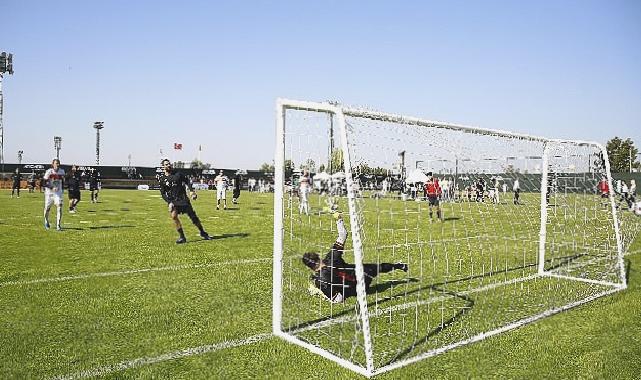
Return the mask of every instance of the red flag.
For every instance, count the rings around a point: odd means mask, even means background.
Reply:
[[[174,149],[177,150],[182,150],[182,143],[174,143]]]

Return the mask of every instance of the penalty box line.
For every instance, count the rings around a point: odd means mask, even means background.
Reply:
[[[239,340],[227,341],[209,345],[205,345],[176,351],[153,357],[144,357],[126,361],[115,364],[99,367],[78,372],[71,374],[54,377],[55,380],[68,380],[89,378],[103,376],[112,373],[140,367],[147,365],[194,356],[247,345],[257,343],[273,337],[272,333],[263,333]]]
[[[76,275],[56,277],[43,278],[31,280],[23,280],[0,282],[0,288],[10,286],[20,286],[46,283],[50,283],[89,279],[94,278],[118,276],[133,274],[169,271],[176,271],[194,269],[201,269],[222,266],[253,264],[267,262],[274,260],[269,256],[268,258],[237,260],[204,264],[177,265],[173,266],[158,267],[134,269],[118,271],[92,273]]]
[[[167,271],[174,271],[194,269],[203,269],[221,266],[226,266],[250,264],[269,262],[273,261],[272,257],[265,258],[236,260],[204,264],[198,264],[182,265],[159,267],[145,268],[106,272],[101,272],[75,275],[67,276],[44,278],[29,280],[21,280],[0,282],[0,287],[32,285],[34,284],[62,282],[104,277],[119,276],[133,274]],[[294,257],[298,257],[298,255],[291,255],[282,259],[290,259]]]

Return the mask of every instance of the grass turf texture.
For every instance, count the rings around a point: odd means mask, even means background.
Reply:
[[[78,214],[63,214],[64,232],[44,231],[42,224],[42,195],[23,193],[21,199],[10,199],[8,190],[0,192],[0,358],[0,372],[4,378],[46,378],[76,374],[142,358],[153,358],[191,348],[236,341],[271,332],[272,195],[243,192],[240,205],[216,212],[213,192],[202,192],[194,206],[209,233],[216,238],[212,241],[202,241],[186,216],[181,217],[189,243],[179,246],[173,242],[177,237],[163,202],[156,191],[104,191],[97,205],[81,201]],[[378,378],[602,378],[633,379],[641,372],[641,253],[641,242],[636,240],[626,258],[629,274],[629,289],[535,323],[379,376]],[[121,370],[88,372],[106,378],[353,378],[357,375],[290,343],[267,337],[259,342],[145,364],[134,364]],[[447,231],[455,221],[450,220],[437,227]],[[80,274],[88,277],[57,281],[53,280]],[[319,237],[323,252],[327,250],[328,241]],[[330,241],[336,236],[329,230]]]

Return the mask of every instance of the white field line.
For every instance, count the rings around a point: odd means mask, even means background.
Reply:
[[[271,262],[273,258],[269,257],[268,258],[236,260],[221,262],[202,264],[179,265],[147,268],[133,269],[118,271],[92,273],[75,275],[56,277],[43,278],[30,280],[23,280],[0,282],[0,288],[10,286],[20,286],[44,283],[49,283],[69,281],[88,279],[93,278],[119,276],[142,273],[169,271],[174,271],[209,268],[221,266],[240,265],[253,264],[267,262]]]
[[[67,375],[53,377],[57,380],[67,380],[89,378],[103,376],[112,373],[166,361],[178,359],[191,356],[198,355],[241,346],[252,344],[268,339],[272,337],[272,333],[263,333],[239,340],[227,341],[209,345],[205,345],[176,351],[153,357],[144,357],[101,367],[86,370]]]

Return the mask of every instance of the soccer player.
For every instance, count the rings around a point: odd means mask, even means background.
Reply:
[[[433,177],[432,172],[427,173],[428,178],[424,185],[424,189],[428,199],[429,205],[429,216],[431,221],[433,214],[432,206],[435,206],[437,210],[437,220],[442,222],[442,216],[439,199],[442,193],[441,187],[437,178]]]
[[[204,240],[211,240],[211,238],[204,229],[191,204],[189,197],[187,196],[186,189],[189,189],[191,198],[195,200],[197,195],[187,177],[182,172],[173,172],[171,163],[169,159],[162,159],[161,164],[164,173],[158,177],[162,197],[168,204],[168,210],[173,221],[174,221],[176,229],[179,234],[179,238],[175,243],[180,244],[187,242],[180,220],[177,215],[185,213],[188,215],[194,225],[199,229],[200,235]]]
[[[309,215],[308,194],[310,190],[310,180],[308,171],[304,170],[302,175],[300,179],[299,190],[299,197],[300,201],[299,208],[299,214],[306,213],[304,214]]]
[[[338,233],[338,237],[325,257],[322,261],[317,252],[308,252],[303,255],[302,260],[304,264],[311,269],[314,273],[311,277],[312,283],[309,290],[313,294],[321,294],[334,303],[339,303],[344,301],[347,297],[356,295],[356,281],[355,264],[350,264],[345,262],[342,256],[344,252],[344,245],[347,238],[347,232],[340,213],[335,213],[336,223]],[[408,272],[408,264],[400,263],[393,264],[389,263],[382,263],[380,264],[363,264],[365,276],[365,286],[367,291],[373,279],[380,273],[386,273],[396,269]]]
[[[227,187],[229,181],[227,176],[225,176],[222,169],[221,169],[218,176],[214,180],[216,186],[217,192],[217,203],[216,210],[220,209],[221,199],[224,203],[224,209],[227,209],[226,197],[226,193]]]
[[[56,228],[58,231],[62,231],[61,221],[62,217],[63,197],[63,182],[65,174],[64,170],[60,166],[60,162],[58,158],[52,160],[52,167],[47,170],[43,178],[45,190],[44,226],[48,230],[50,229],[49,216],[49,212],[52,204],[55,204],[57,209],[56,216]]]
[[[494,193],[492,199],[493,203],[498,204],[500,203],[499,188],[499,181],[496,177],[494,180],[494,184],[493,191]]]
[[[99,180],[100,174],[97,170],[93,170],[90,176],[90,181],[91,203],[97,203],[98,201],[99,185]]]
[[[80,192],[81,184],[81,178],[80,174],[77,170],[76,165],[72,165],[71,171],[68,182],[69,213],[77,213],[76,207],[81,199],[81,190]]]
[[[514,196],[513,201],[514,205],[518,205],[519,204],[520,190],[520,184],[518,178],[517,178],[514,180],[513,187]]]
[[[555,181],[554,176],[551,172],[550,174],[552,175],[549,175],[547,180],[546,195],[546,205],[549,205],[550,201],[550,199],[553,189],[555,186]]]
[[[480,178],[477,183],[476,196],[476,201],[479,202],[484,202],[485,194],[485,182],[483,178]]]
[[[233,188],[232,201],[233,205],[238,203],[238,199],[240,195],[242,178],[240,174],[236,174],[236,175],[233,181]]]
[[[609,185],[607,180],[604,176],[598,184],[598,190],[600,194],[601,198],[608,198],[609,196]]]
[[[15,172],[11,177],[13,181],[12,187],[11,198],[13,198],[14,194],[14,192],[17,192],[17,198],[20,198],[20,184],[22,177],[20,173],[20,169],[16,168]]]
[[[33,173],[29,176],[28,183],[28,192],[31,193],[35,192],[36,184],[36,176],[34,172],[31,172]]]

